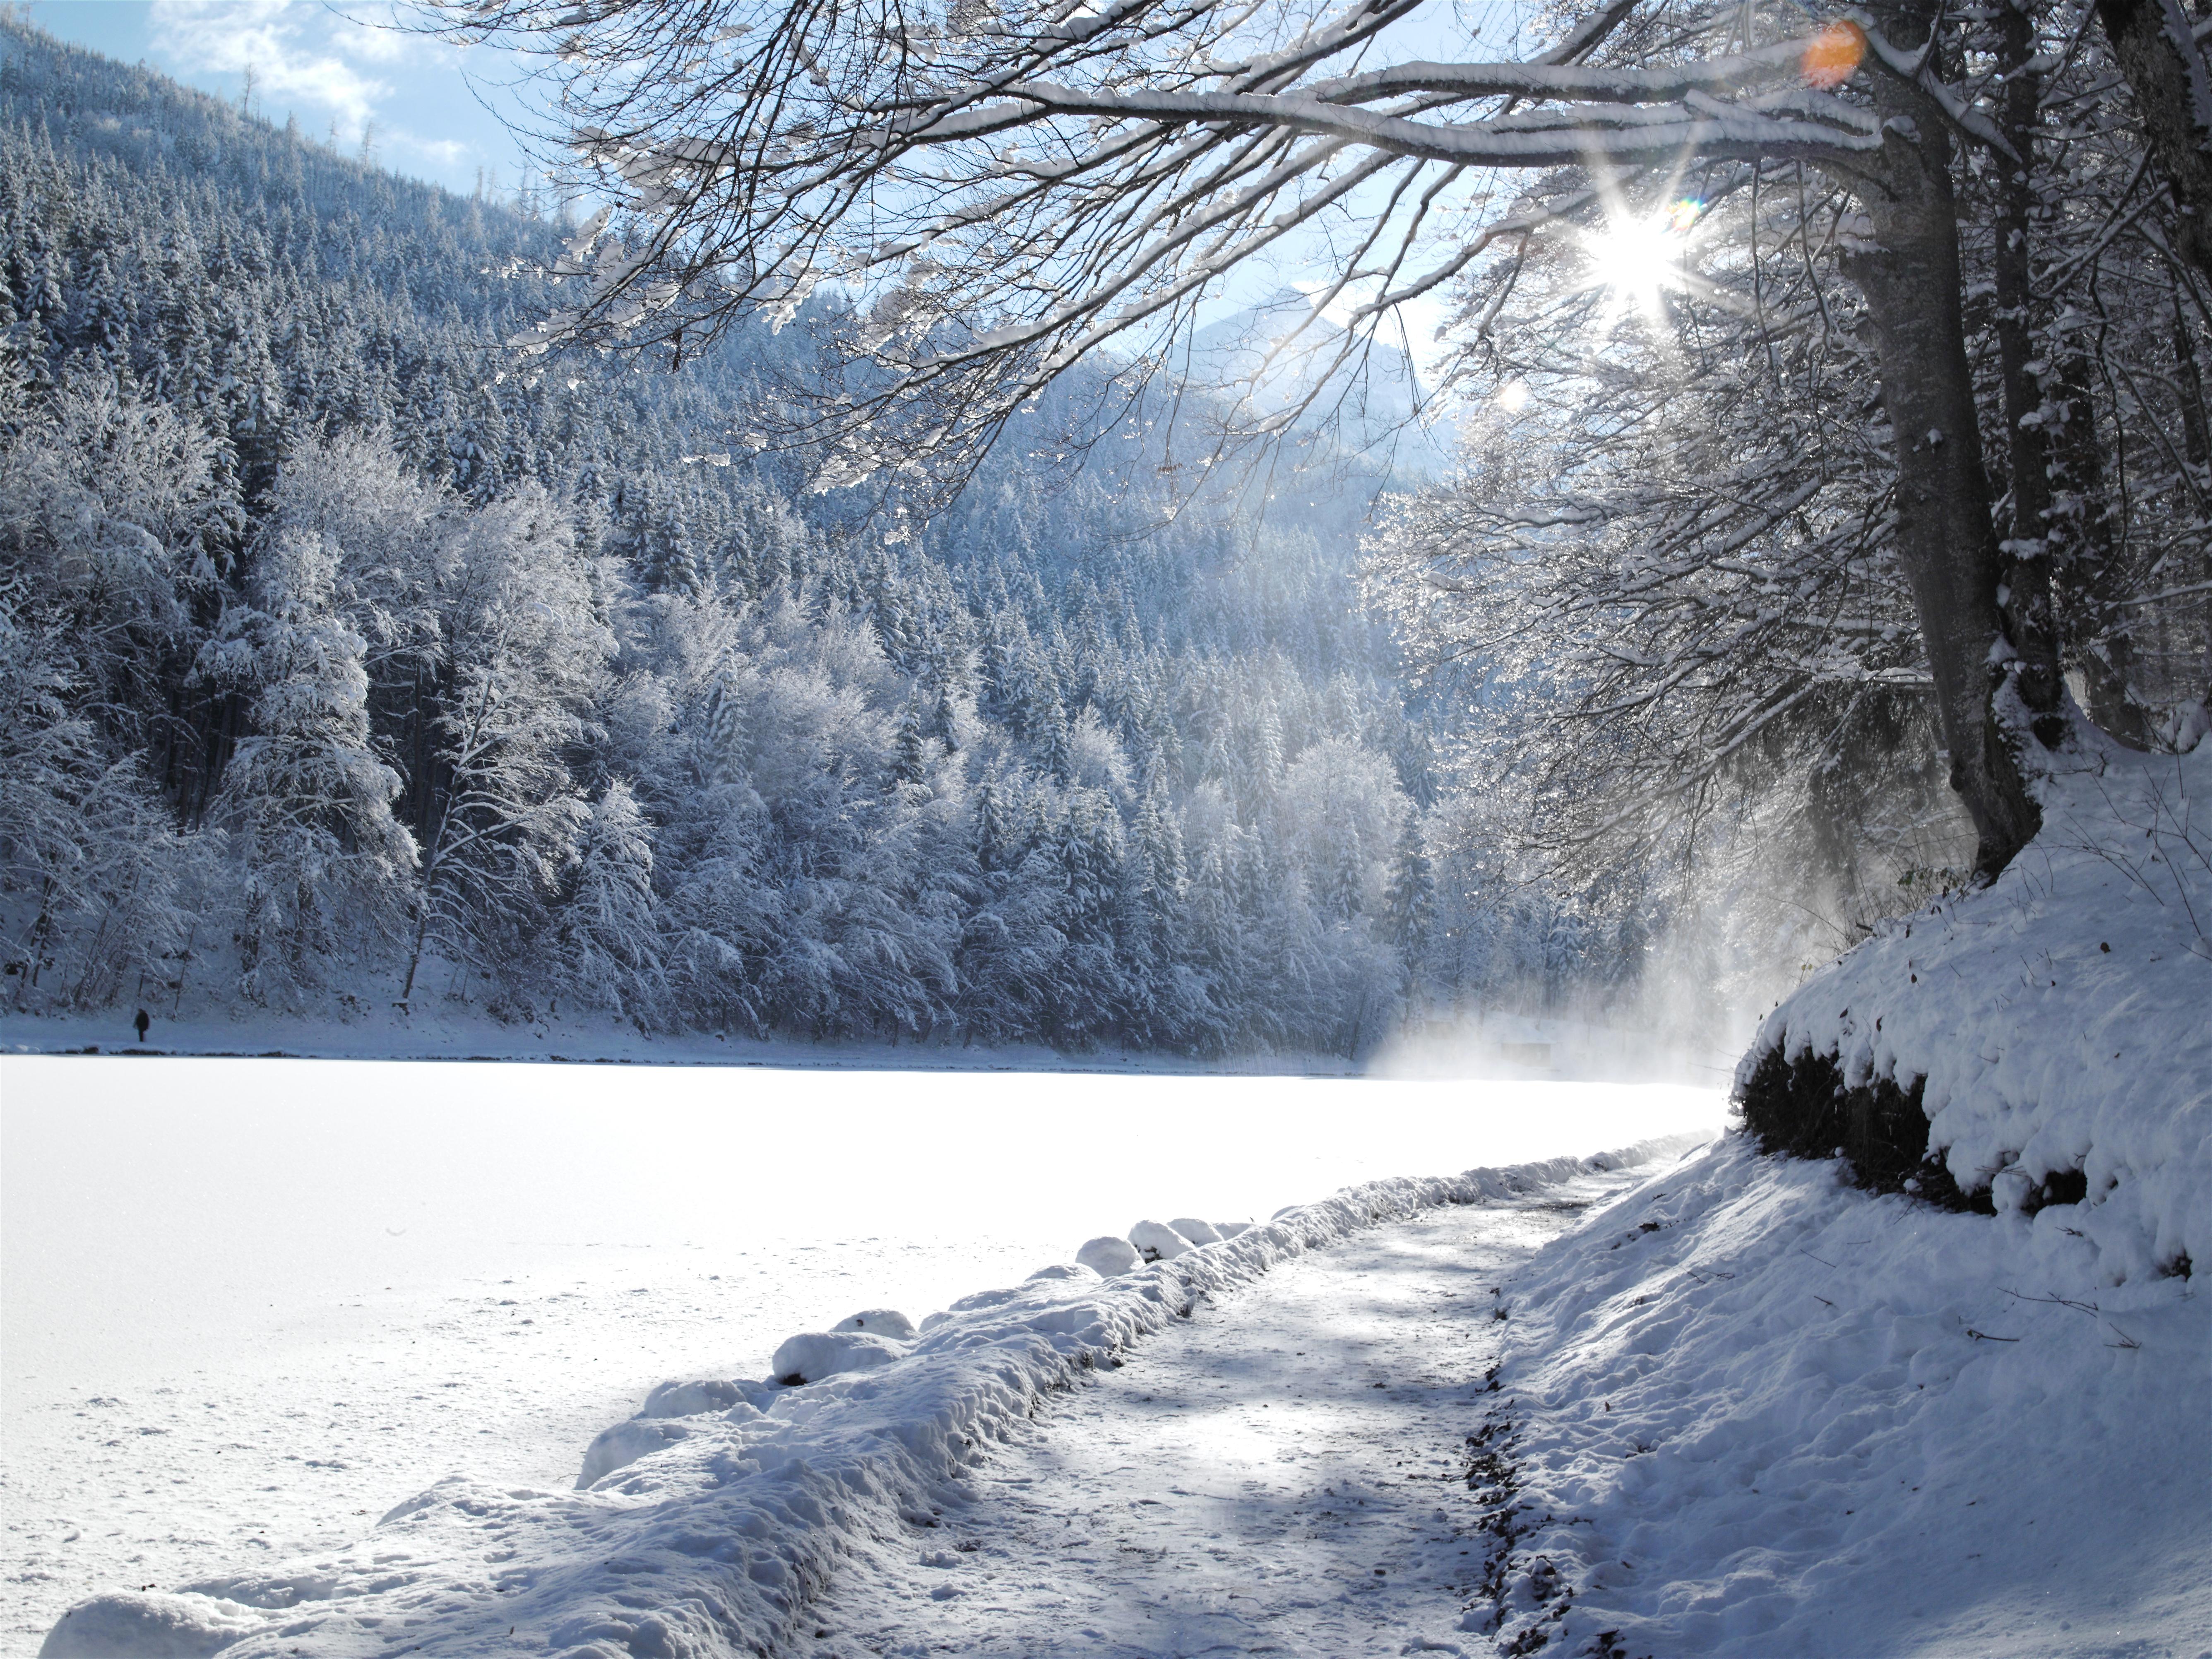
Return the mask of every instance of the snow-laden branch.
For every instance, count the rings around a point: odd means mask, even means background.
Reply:
[[[523,342],[538,349],[574,341],[684,350],[756,309],[786,319],[830,284],[869,313],[854,337],[868,366],[779,435],[829,444],[845,477],[975,454],[1010,414],[1077,362],[1107,347],[1152,363],[1202,296],[1252,259],[1310,246],[1328,222],[1352,223],[1358,256],[1332,273],[1361,333],[1403,301],[1465,276],[1503,237],[1520,250],[1565,213],[1587,213],[1638,174],[1793,160],[1878,173],[1886,138],[1863,90],[1807,64],[1808,31],[1794,24],[1743,34],[1736,12],[1699,3],[1645,21],[1629,0],[1601,8],[1523,59],[1378,63],[1413,0],[1349,0],[1294,17],[1237,0],[1126,0],[1082,7],[1015,0],[987,11],[916,9],[889,0],[642,0],[582,9],[512,0],[438,9],[455,31],[541,53],[574,177],[620,198],[561,268],[582,291]],[[1540,175],[1536,198],[1576,206],[1533,214],[1497,186],[1514,173]],[[1974,110],[1913,63],[1917,82],[1953,119],[1972,125]],[[1389,274],[1352,280],[1358,258]]]

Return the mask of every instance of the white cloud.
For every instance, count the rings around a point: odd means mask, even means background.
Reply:
[[[392,94],[390,84],[364,74],[337,51],[320,9],[293,6],[285,0],[151,0],[151,33],[157,50],[186,72],[252,73],[257,99],[265,106],[300,106],[319,116],[331,116],[356,135],[374,118],[379,103]],[[320,42],[309,40],[309,23],[325,24]],[[346,41],[363,58],[380,55]],[[360,35],[379,33],[352,27],[347,33]]]
[[[185,81],[236,97],[241,75],[252,70],[256,111],[281,124],[289,112],[317,137],[327,128],[349,149],[373,125],[377,157],[383,163],[466,194],[488,170],[510,184],[521,175],[526,159],[489,104],[510,104],[501,82],[512,61],[480,47],[470,50],[396,23],[405,15],[392,0],[343,0],[343,7],[306,0],[149,0],[149,39],[157,63]]]
[[[431,163],[447,173],[456,171],[470,161],[476,153],[471,145],[456,140],[422,138],[404,129],[393,129],[388,137],[391,148]]]

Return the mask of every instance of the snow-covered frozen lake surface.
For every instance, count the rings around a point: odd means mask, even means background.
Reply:
[[[1673,1085],[1057,1073],[374,1064],[353,1061],[14,1057],[0,1061],[0,1271],[4,1273],[5,1651],[30,1653],[64,1607],[99,1589],[170,1586],[356,1540],[390,1507],[447,1476],[557,1490],[574,1482],[585,1446],[666,1377],[763,1376],[781,1340],[871,1306],[924,1311],[1023,1276],[1145,1216],[1261,1217],[1361,1181],[1577,1153],[1720,1121],[1720,1093]]]

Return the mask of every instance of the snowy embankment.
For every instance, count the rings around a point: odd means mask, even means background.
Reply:
[[[1996,881],[1896,921],[1798,989],[1768,1020],[1739,1085],[1777,1056],[1796,1074],[1792,1101],[1843,1141],[1881,1090],[1925,1118],[1928,1150],[1979,1214],[1923,1202],[1911,1176],[1884,1194],[1855,1185],[1846,1160],[1762,1158],[1739,1136],[1604,1214],[1504,1288],[1513,1336],[1475,1461],[1500,1542],[1490,1596],[1468,1620],[1510,1654],[2035,1652],[2039,1654],[2211,1654],[2212,1320],[2192,1279],[2212,1243],[2212,745],[2180,758],[2112,750],[2090,736],[2044,784],[2044,831]]]
[[[2148,1275],[2117,1287],[2101,1282],[2095,1246],[2051,1224],[1957,1212],[1846,1184],[1841,1162],[1769,1159],[1735,1135],[1598,1216],[1502,1287],[1510,1338],[1475,1463],[1499,1544],[1490,1591],[1466,1620],[1510,1653],[1711,1655],[1992,1653],[2203,1656],[2212,1644],[2212,1535],[2204,1506],[2212,1461],[2212,1310],[2187,1279]]]
[[[135,1007],[121,1003],[100,1011],[42,1013],[0,1009],[0,1054],[26,1054],[507,1062],[963,1072],[1005,1070],[1205,1075],[1364,1075],[1364,1066],[1339,1055],[1291,1050],[1202,1059],[1107,1048],[1068,1055],[1040,1043],[976,1047],[945,1041],[806,1040],[733,1036],[709,1032],[654,1032],[605,1017],[505,1021],[473,1008],[456,1006],[419,1014],[375,1008],[345,1018],[319,1018],[204,997],[186,1003],[179,1017],[155,1006],[148,1036],[142,1042],[131,1024]],[[1548,1066],[1510,1067],[1511,1076],[1546,1075]]]
[[[1892,1087],[1917,1101],[1927,1121],[1927,1146],[1961,1190],[2010,1217],[2037,1218],[2022,1247],[2082,1288],[2118,1284],[2212,1259],[2212,742],[2185,756],[2133,754],[2082,727],[2042,781],[2043,830],[1995,881],[1894,921],[1797,990],[1767,1020],[1738,1075],[1740,1091],[1771,1054],[1795,1065],[1832,1061],[1846,1090]]]
[[[382,1653],[397,1639],[422,1653],[480,1652],[493,1642],[580,1656],[708,1656],[763,1651],[781,1642],[855,1534],[884,1535],[905,1521],[932,1524],[931,1503],[984,1448],[1031,1416],[1043,1398],[1187,1313],[1194,1297],[1222,1295],[1289,1259],[1369,1226],[1443,1204],[1469,1204],[1678,1150],[1697,1138],[1679,1136],[1591,1159],[1563,1158],[1449,1177],[1371,1182],[1223,1239],[1106,1279],[1079,1263],[1048,1268],[1019,1286],[966,1297],[907,1340],[898,1322],[865,1314],[844,1332],[805,1334],[778,1353],[787,1376],[855,1364],[799,1385],[712,1379],[658,1389],[641,1416],[599,1437],[588,1453],[592,1485],[570,1492],[500,1488],[456,1478],[398,1507],[356,1547],[272,1570],[203,1580],[176,1593],[106,1594],[79,1605],[58,1624],[43,1649],[50,1656],[216,1653],[239,1658]]]

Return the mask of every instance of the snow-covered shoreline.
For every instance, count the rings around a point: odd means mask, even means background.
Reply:
[[[1033,1042],[980,1045],[926,1038],[899,1042],[748,1036],[696,1031],[653,1032],[611,1020],[508,1022],[464,1009],[410,1017],[396,1011],[324,1020],[246,1005],[198,1006],[179,1018],[158,1013],[143,1042],[131,1024],[131,1006],[90,1012],[33,1012],[0,1009],[0,1057],[95,1055],[129,1058],[331,1060],[945,1072],[1019,1072],[1111,1075],[1352,1078],[1414,1082],[1542,1079],[1683,1082],[1706,1088],[1724,1087],[1735,1052],[1687,1048],[1656,1032],[1571,1015],[1475,1009],[1465,1023],[1440,1022],[1430,1031],[1402,1033],[1357,1057],[1292,1048],[1200,1055],[1107,1046],[1063,1050]]]
[[[927,1515],[930,1492],[981,1445],[1027,1417],[1042,1397],[1176,1318],[1193,1297],[1220,1295],[1284,1261],[1351,1232],[1443,1203],[1468,1203],[1694,1145],[1682,1137],[1590,1160],[1565,1158],[1450,1177],[1368,1182],[1223,1241],[1108,1281],[1076,1268],[1051,1269],[1019,1286],[963,1298],[896,1364],[781,1392],[764,1413],[748,1403],[664,1423],[684,1435],[579,1492],[494,1488],[457,1479],[399,1506],[355,1549],[277,1570],[200,1581],[178,1592],[98,1596],[63,1620],[45,1650],[55,1656],[194,1649],[248,1656],[380,1652],[389,1623],[404,1624],[418,1651],[471,1651],[502,1626],[538,1626],[532,1645],[589,1653],[631,1652],[640,1642],[683,1654],[713,1654],[775,1644],[835,1560],[842,1530],[894,1526],[902,1515]]]
[[[130,1010],[118,1006],[94,1014],[0,1014],[0,1054],[56,1056],[87,1054],[141,1058],[272,1059],[669,1066],[958,1072],[1006,1071],[1276,1076],[1360,1076],[1364,1067],[1343,1057],[1296,1051],[1206,1058],[1114,1048],[1065,1053],[1036,1043],[981,1048],[952,1042],[769,1040],[704,1033],[653,1033],[612,1022],[513,1024],[478,1015],[318,1020],[252,1008],[156,1019],[143,1044],[130,1024]],[[1499,1066],[1506,1075],[1538,1075],[1544,1067]]]

